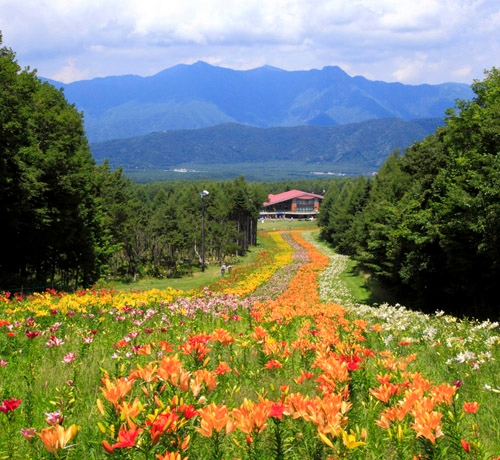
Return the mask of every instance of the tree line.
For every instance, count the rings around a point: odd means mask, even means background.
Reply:
[[[183,183],[140,186],[127,179],[120,169],[112,170],[107,162],[95,165],[85,134],[83,116],[65,98],[63,92],[37,78],[35,71],[20,68],[11,49],[3,46],[0,50],[0,213],[2,217],[2,233],[0,253],[0,289],[54,286],[89,286],[103,278],[135,278],[139,275],[164,276],[177,276],[181,268],[196,263],[200,256],[202,224],[200,191],[206,189],[210,192],[205,201],[206,256],[209,263],[222,260],[229,255],[244,254],[255,242],[260,205],[268,196],[260,186],[249,184],[241,177],[230,182]]]
[[[411,306],[430,311],[443,309],[461,315],[480,317],[498,317],[498,283],[500,273],[500,71],[494,68],[485,72],[485,79],[471,84],[475,96],[469,101],[457,101],[455,107],[446,111],[446,124],[420,142],[416,142],[402,154],[396,151],[388,157],[374,179],[358,178],[330,188],[325,196],[320,213],[321,237],[336,247],[339,252],[353,256],[377,280],[394,291],[397,297]]]
[[[209,264],[220,264],[235,256],[244,255],[249,248],[257,244],[257,224],[261,203],[268,197],[260,185],[248,183],[242,176],[232,181],[166,182],[138,185],[125,178],[119,169],[111,172],[111,187],[101,195],[104,199],[108,224],[110,242],[114,248],[108,261],[101,268],[101,277],[136,280],[137,276],[178,277],[201,265],[202,259]],[[121,190],[122,197],[117,201],[114,192]],[[106,162],[100,166],[101,170],[110,170]],[[207,196],[201,197],[202,191],[208,191]]]

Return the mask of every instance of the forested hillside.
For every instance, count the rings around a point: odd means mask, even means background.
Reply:
[[[140,137],[115,140],[91,145],[94,157],[99,164],[107,158],[113,167],[121,166],[127,170],[141,169],[148,170],[183,168],[204,171],[204,177],[212,177],[214,173],[218,175],[225,171],[230,178],[235,177],[235,170],[244,171],[246,165],[255,165],[261,172],[263,168],[273,169],[273,163],[281,166],[275,170],[275,180],[284,180],[297,174],[298,164],[304,177],[318,171],[334,171],[352,175],[369,174],[378,170],[385,160],[394,149],[403,149],[434,132],[437,127],[444,123],[441,118],[406,121],[395,118],[374,120],[334,127],[304,126],[289,128],[259,128],[230,123],[204,129],[159,132]],[[197,178],[192,172],[187,178]]]
[[[362,178],[347,182],[337,189],[330,188],[323,204],[320,219],[323,238],[333,244],[340,251],[357,259],[377,278],[396,290],[400,302],[433,311],[445,307],[454,313],[479,317],[498,316],[498,281],[500,277],[500,120],[500,71],[494,67],[484,79],[473,84],[475,96],[471,101],[459,101],[454,110],[447,111],[446,124],[432,135],[408,148],[402,156],[395,153],[388,158],[373,181]]]

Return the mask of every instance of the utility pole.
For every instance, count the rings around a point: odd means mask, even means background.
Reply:
[[[202,201],[202,246],[201,250],[202,254],[202,264],[201,269],[203,273],[205,270],[205,197],[210,193],[206,190],[203,190],[200,194]]]

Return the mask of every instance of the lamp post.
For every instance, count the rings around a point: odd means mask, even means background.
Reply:
[[[205,197],[210,193],[206,190],[203,190],[200,194],[202,201],[202,249],[201,247],[202,255],[202,266],[201,268],[203,273],[205,270]]]

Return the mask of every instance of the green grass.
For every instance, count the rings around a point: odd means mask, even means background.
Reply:
[[[278,219],[268,219],[263,224],[260,220],[258,223],[258,231],[272,231],[295,230],[300,230],[304,229],[309,230],[314,230],[318,229],[316,221],[302,220]]]
[[[295,161],[273,161],[264,163],[204,164],[185,164],[175,165],[176,170],[186,168],[189,172],[176,172],[172,170],[158,169],[124,169],[124,173],[136,183],[145,183],[157,181],[174,181],[183,180],[188,181],[204,179],[217,180],[231,180],[241,176],[241,171],[245,171],[245,180],[253,182],[270,182],[303,179],[317,179],[350,176],[354,177],[372,172],[365,167],[356,167],[349,163],[341,164],[334,163],[317,164]]]
[[[355,260],[349,259],[346,270],[339,276],[350,292],[357,303],[373,306],[373,305],[387,303],[396,303],[396,300],[391,292],[371,277],[371,275],[362,269],[361,264]]]
[[[368,286],[369,275],[360,270],[359,263],[351,259],[349,259],[346,270],[340,275],[340,278],[346,286],[354,298],[358,303],[370,305],[376,302],[373,295]]]
[[[186,291],[199,288],[210,284],[216,281],[220,276],[220,271],[218,267],[214,266],[207,266],[205,272],[198,271],[194,271],[192,275],[186,275],[181,278],[148,278],[140,279],[136,282],[126,283],[117,282],[111,284],[114,289],[125,291],[139,290],[162,289],[171,288]]]
[[[217,281],[221,277],[219,265],[207,263],[205,273],[198,269],[193,270],[192,275],[186,275],[181,278],[145,278],[131,283],[117,282],[110,283],[110,287],[122,291],[144,290],[157,289],[165,289],[170,288],[187,291],[209,285]],[[314,230],[318,228],[316,222],[284,219],[267,220],[263,225],[259,220],[258,228],[258,232],[267,231],[294,230],[301,229]],[[234,266],[249,265],[255,262],[260,252],[267,248],[268,239],[258,238],[258,246],[250,248],[244,256],[230,262]]]

